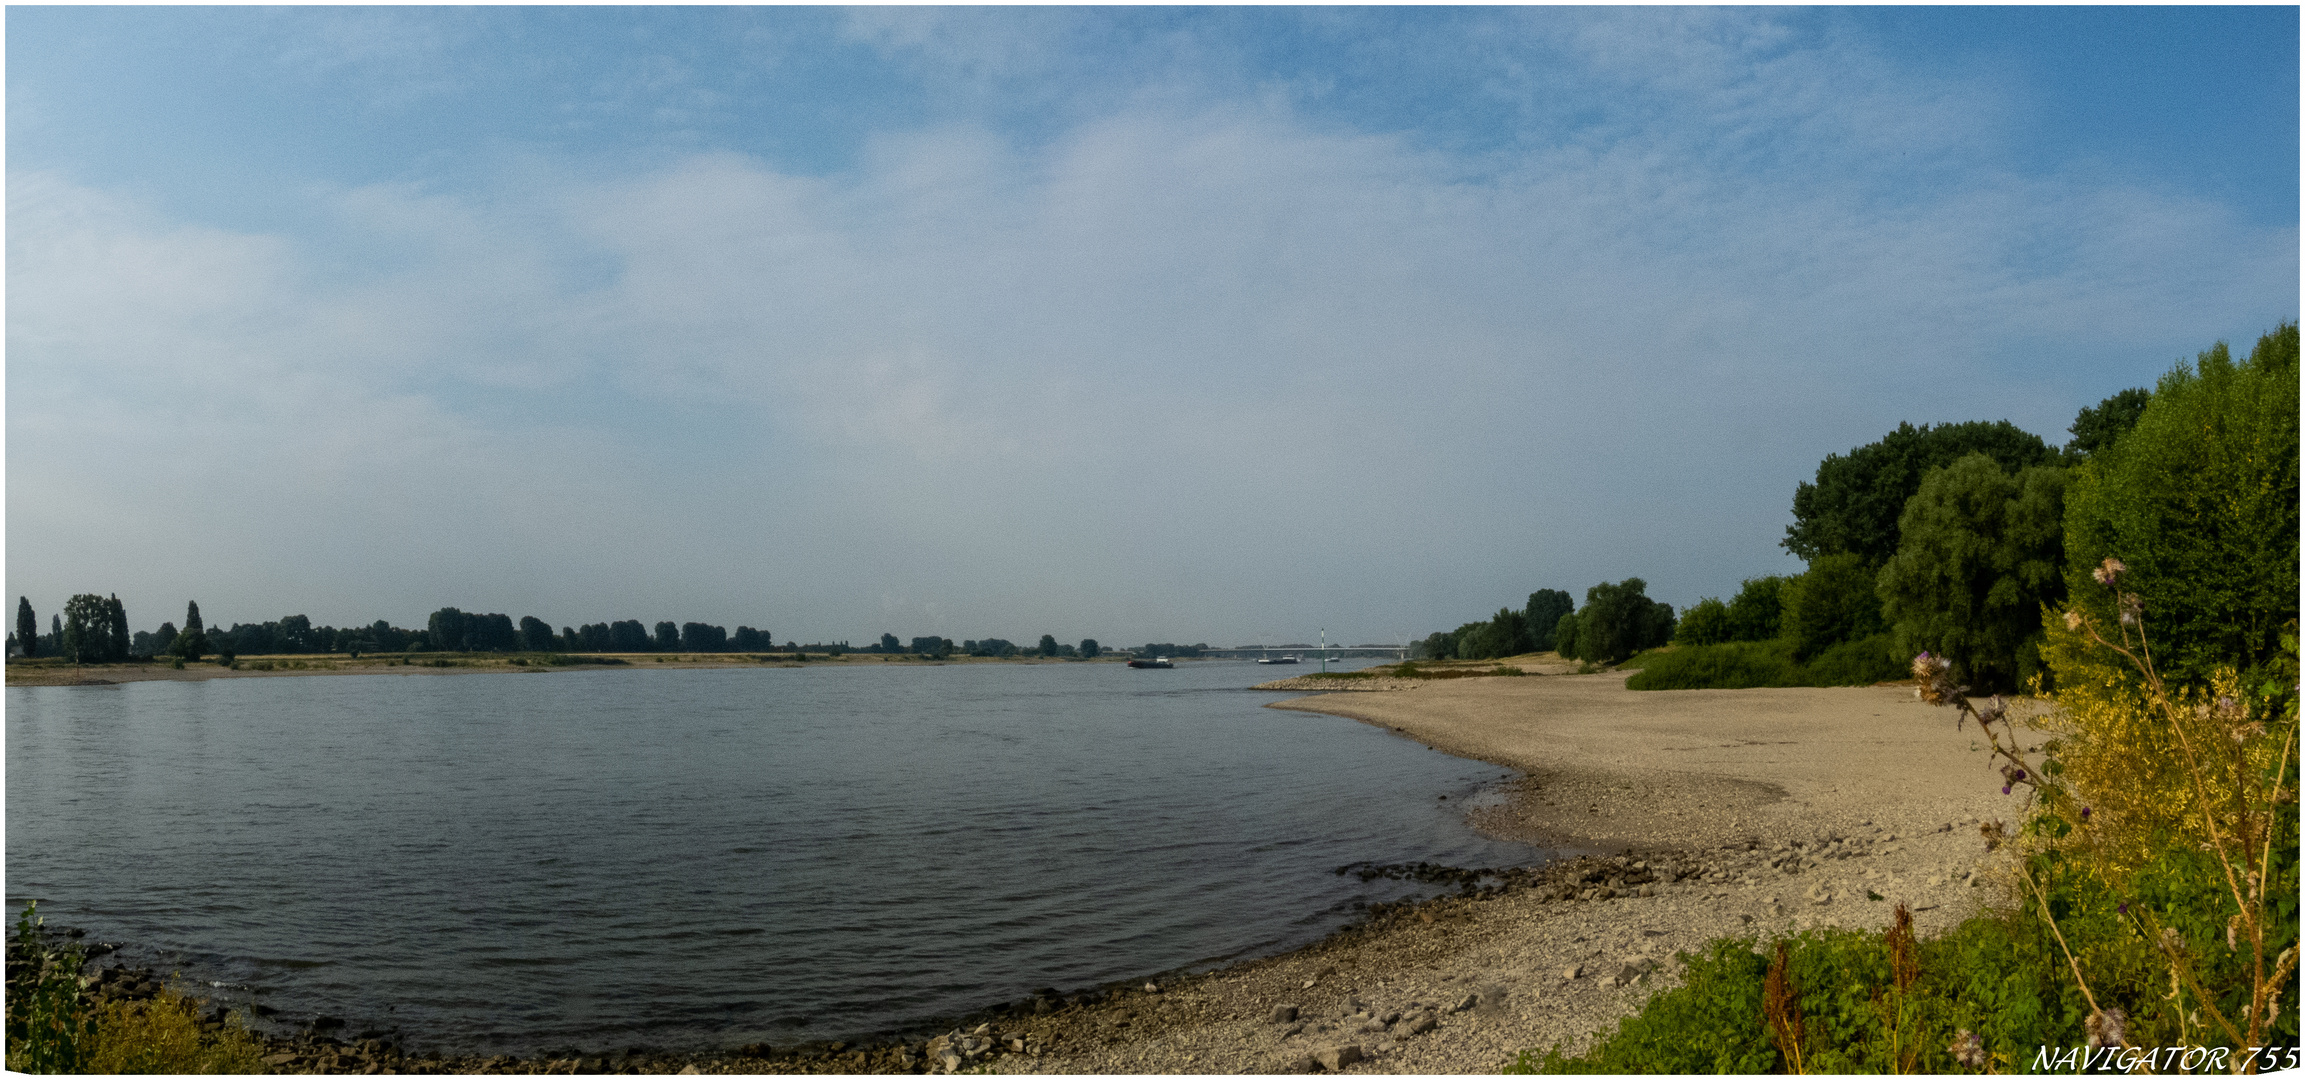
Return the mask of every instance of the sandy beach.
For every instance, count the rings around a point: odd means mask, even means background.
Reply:
[[[1921,705],[1907,687],[1631,692],[1617,673],[1439,681],[1406,692],[1325,694],[1273,704],[1376,723],[1437,750],[1522,770],[1505,803],[1472,815],[1485,832],[1591,852],[1591,856],[1488,898],[1445,898],[1295,952],[1128,993],[1118,1000],[990,1026],[981,1038],[1027,1049],[994,1057],[997,1071],[1071,1073],[1494,1072],[1527,1047],[1580,1046],[1675,980],[1673,955],[1722,936],[1786,934],[1815,924],[1882,929],[1897,901],[1910,906],[1923,933],[1953,924],[1994,896],[1993,873],[2003,856],[1987,854],[1976,823],[2016,815],[1969,733],[1955,732],[1952,712]]]

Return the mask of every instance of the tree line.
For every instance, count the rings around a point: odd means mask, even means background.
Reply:
[[[1596,584],[1587,590],[1585,606],[1578,608],[1568,592],[1543,588],[1530,595],[1523,609],[1502,608],[1487,621],[1467,623],[1453,631],[1431,634],[1413,648],[1418,657],[1433,659],[1493,659],[1533,652],[1554,651],[1564,658],[1614,663],[1630,658],[1635,652],[1667,643],[1674,633],[1676,619],[1673,607],[1647,597],[1645,580],[1630,577],[1621,582]]]
[[[1036,646],[1023,647],[1002,638],[971,639],[956,643],[951,639],[935,635],[910,638],[909,645],[893,634],[884,633],[877,643],[864,647],[861,652],[894,655],[915,655],[933,659],[945,659],[955,655],[982,657],[1034,656],[1070,659],[1095,659],[1107,651],[1093,638],[1084,639],[1077,645],[1060,643],[1050,634],[1042,634]]]
[[[1873,444],[1824,458],[1813,480],[1798,485],[1783,546],[1809,564],[1801,575],[1748,578],[1730,601],[1704,597],[1683,616],[1674,641],[1691,646],[1774,641],[1803,663],[1832,656],[1839,666],[1892,679],[1921,651],[1950,659],[1956,680],[1987,690],[2016,690],[2046,676],[2052,609],[2098,596],[2087,577],[2108,555],[2122,560],[2171,651],[2156,658],[2177,681],[2204,681],[2215,663],[2239,660],[2252,669],[2271,661],[2281,628],[2297,618],[2299,328],[2285,323],[2237,361],[2222,342],[2165,375],[2153,390],[2129,388],[2079,412],[2061,449],[2004,421],[1915,426],[1907,422]]]
[[[210,630],[205,628],[196,602],[189,603],[183,629],[164,621],[157,630],[129,632],[127,616],[117,597],[82,593],[68,600],[62,613],[51,616],[52,630],[43,634],[28,597],[20,597],[14,632],[6,640],[11,650],[27,656],[58,656],[84,664],[169,656],[196,660],[208,656],[316,653],[491,652],[767,652],[776,647],[771,633],[740,625],[732,635],[725,627],[695,622],[658,621],[652,629],[636,619],[554,629],[534,616],[470,613],[448,606],[431,613],[424,628],[401,628],[381,619],[367,626],[316,626],[304,614]]]

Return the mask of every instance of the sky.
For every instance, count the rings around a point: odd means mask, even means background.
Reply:
[[[571,625],[628,618],[752,626],[805,642],[911,637],[1210,642],[1403,641],[1523,604],[1530,592],[1639,577],[1677,607],[1801,565],[1780,547],[1797,483],[1899,424],[2005,419],[2060,446],[2077,412],[2225,339],[2240,349],[2299,312],[2299,10],[2279,8],[387,8],[13,7],[7,9],[6,578],[46,620],[74,592],[117,593],[140,630],[199,602],[210,625],[306,614],[317,624],[418,624],[442,605]]]

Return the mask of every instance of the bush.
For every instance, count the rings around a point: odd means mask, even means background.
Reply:
[[[1628,690],[1742,689],[1769,687],[1807,687],[1869,685],[1901,676],[1906,666],[1896,659],[1891,637],[1883,633],[1859,641],[1836,644],[1805,663],[1795,658],[1792,643],[1786,639],[1767,642],[1729,642],[1705,646],[1682,646],[1646,655],[1641,671],[1627,680]]]
[[[1905,675],[1907,667],[1892,635],[1885,633],[1834,645],[1804,663],[1807,681],[1800,685],[1819,686],[1861,686],[1899,679]]]
[[[1801,666],[1792,658],[1789,642],[1744,642],[1678,648],[1654,655],[1625,683],[1631,690],[1734,689],[1807,685]]]
[[[1675,644],[1700,646],[1715,644],[1731,639],[1732,627],[1727,606],[1717,598],[1702,598],[1683,614],[1673,639]]]
[[[1555,650],[1562,659],[1579,659],[1579,627],[1582,621],[1577,614],[1564,614],[1556,623],[1554,634]]]
[[[115,1001],[96,1012],[96,1033],[84,1068],[89,1072],[105,1074],[250,1074],[264,1072],[262,1044],[233,1016],[223,1029],[211,1035],[202,1034],[197,1002],[165,989],[157,997],[143,1001]]]

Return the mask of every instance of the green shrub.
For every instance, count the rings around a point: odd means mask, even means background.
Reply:
[[[1761,986],[1768,964],[1753,952],[1751,939],[1714,941],[1703,956],[1685,955],[1684,985],[1661,994],[1583,1056],[1566,1058],[1557,1045],[1541,1056],[1525,1050],[1507,1073],[1754,1073],[1772,1070],[1779,1060],[1756,1022],[1762,1007]]]
[[[1806,681],[1799,685],[1818,686],[1863,686],[1903,678],[1907,673],[1907,663],[1899,658],[1901,654],[1892,635],[1883,633],[1858,640],[1836,644],[1805,663]]]
[[[7,972],[6,1017],[6,1068],[26,1073],[60,1073],[80,1071],[96,1033],[94,1019],[87,1014],[80,997],[81,953],[75,944],[52,949],[35,902],[26,905],[17,922],[14,943],[20,953]]]
[[[1709,645],[1731,640],[1732,626],[1727,605],[1717,598],[1702,598],[1684,613],[1676,629],[1673,640],[1676,645]]]
[[[1728,642],[1705,646],[1679,646],[1638,657],[1640,670],[1625,685],[1634,690],[1736,689],[1782,687],[1870,685],[1904,675],[1905,665],[1896,661],[1891,636],[1877,633],[1869,638],[1833,645],[1805,663],[1796,659],[1790,639],[1761,642]]]
[[[1792,658],[1790,642],[1782,640],[1769,642],[1733,642],[1704,646],[1680,647],[1652,655],[1626,684],[1632,690],[1733,689],[1808,685],[1801,665]]]

